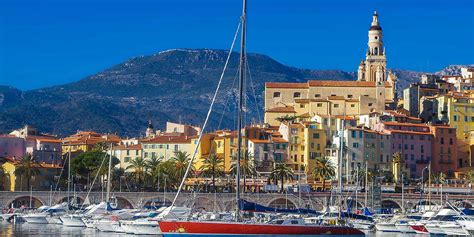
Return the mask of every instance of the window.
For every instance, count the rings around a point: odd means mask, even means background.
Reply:
[[[311,148],[314,148],[314,143],[311,143]]]
[[[454,115],[453,118],[454,121],[458,121],[457,115]]]
[[[313,138],[315,139],[319,139],[320,138],[320,134],[318,133],[313,133]]]
[[[408,160],[408,154],[405,154],[405,160]]]
[[[315,94],[315,98],[320,98],[322,96],[319,94]]]
[[[450,145],[453,145],[453,138],[450,138],[450,143],[449,141]]]
[[[282,149],[286,149],[286,144],[282,144]]]
[[[442,136],[440,139],[440,143],[443,144],[444,144],[444,138]]]
[[[359,146],[359,144],[354,142],[352,146],[354,147],[352,148],[358,148]]]
[[[305,108],[305,104],[300,104],[300,108]]]
[[[352,138],[356,138],[356,135],[357,131],[353,131],[355,130],[351,131],[351,136]]]
[[[404,149],[408,149],[408,145],[406,143],[404,146]]]
[[[464,116],[464,122],[468,122],[468,116]]]
[[[317,145],[317,150],[320,150],[321,148],[319,142]]]
[[[127,150],[126,153],[127,156],[130,155],[130,150]]]
[[[368,105],[369,107],[373,105],[373,103],[368,103]]]
[[[349,94],[347,97],[349,98],[353,98],[353,95]]]
[[[384,148],[384,143],[382,141],[380,145],[381,145],[381,148]]]
[[[280,144],[275,144],[275,148],[278,149],[280,149]]]
[[[350,107],[353,108],[355,107],[355,104],[350,104]]]
[[[281,95],[281,93],[279,92],[274,92],[273,94],[273,98],[279,98]]]
[[[334,108],[338,108],[339,106],[339,104],[334,104]]]
[[[414,154],[411,154],[410,159],[413,160],[414,160]]]
[[[414,146],[413,143],[410,147],[411,150],[414,150]]]
[[[136,150],[135,153],[136,156],[140,155],[139,154],[139,150]]]
[[[145,158],[149,157],[148,156],[148,152],[145,152],[144,155]]]
[[[129,157],[125,157],[124,160],[124,162],[130,162],[131,158]]]
[[[294,92],[293,96],[294,98],[298,98],[301,97],[301,93],[299,92]]]
[[[322,107],[322,103],[317,103],[317,107]]]
[[[331,96],[338,96],[335,94],[331,94]]]
[[[326,125],[327,127],[328,123],[328,119],[324,118],[326,119],[323,119],[323,125]]]

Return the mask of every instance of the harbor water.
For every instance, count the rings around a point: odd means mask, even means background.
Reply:
[[[135,235],[127,234],[111,233],[101,232],[95,229],[78,227],[65,227],[61,225],[46,224],[34,224],[24,223],[14,224],[4,223],[0,223],[0,237],[9,236],[33,236],[37,237],[50,236],[95,236],[99,237],[104,236],[133,236]],[[391,233],[381,232],[368,232],[365,236],[372,237],[399,237],[406,236],[411,237],[420,236],[426,236],[428,235],[414,234]],[[280,237],[288,237],[283,235]],[[182,236],[187,236],[183,234]]]

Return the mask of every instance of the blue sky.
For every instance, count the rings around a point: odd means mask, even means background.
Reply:
[[[241,0],[33,0],[0,0],[0,85],[9,85],[25,90],[66,83],[77,80],[119,63],[131,57],[150,54],[172,48],[209,48],[228,49],[241,12]],[[283,63],[292,66],[317,69],[337,69],[355,71],[366,50],[367,32],[373,11],[378,10],[383,29],[389,67],[428,71],[436,71],[450,64],[463,64],[474,63],[474,0],[452,0],[448,1],[426,0],[248,0],[248,51],[266,54]]]

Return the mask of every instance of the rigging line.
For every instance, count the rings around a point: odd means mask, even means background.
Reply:
[[[242,23],[240,20],[235,34],[228,54],[225,64],[218,83],[208,111],[197,142],[193,155],[188,165],[185,173],[183,178],[182,179],[179,187],[176,194],[170,207],[170,213],[184,185],[186,178],[187,177],[189,173],[194,160],[199,148],[201,140],[207,126],[208,121],[211,113],[218,93],[229,62],[236,39],[240,29],[240,27]]]
[[[98,169],[91,186],[90,187],[88,192],[87,193],[86,198],[85,196],[84,200],[87,200],[92,189],[100,171],[101,170],[104,163],[107,157],[107,153],[105,151],[105,153],[100,166],[99,165],[99,169]],[[82,209],[84,205],[84,201],[81,206],[81,210]]]
[[[246,60],[246,64],[249,77],[250,81],[250,86],[252,90],[255,104],[256,109],[257,113],[258,121],[260,123],[262,123],[262,121],[259,107],[257,101],[257,99],[254,86],[253,81],[250,70],[249,64],[248,61],[250,60]]]
[[[57,190],[59,183],[59,182],[61,179],[62,174],[65,166],[64,167],[64,163],[63,165],[60,172],[58,180],[56,183],[53,193],[52,192],[51,196],[54,197],[57,191]]]

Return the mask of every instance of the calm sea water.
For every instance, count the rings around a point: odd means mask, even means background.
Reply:
[[[101,232],[97,230],[88,228],[68,227],[64,227],[60,225],[54,225],[50,224],[46,225],[42,224],[30,224],[26,223],[16,224],[0,223],[0,236],[33,236],[37,237],[50,236],[95,236],[99,237],[104,236],[135,236],[129,234],[107,233]],[[415,234],[411,235],[404,234],[390,233],[382,233],[374,232],[372,233],[367,233],[366,237],[367,236],[372,237],[400,237],[404,236],[415,237],[428,236]]]

